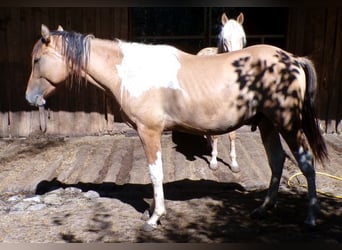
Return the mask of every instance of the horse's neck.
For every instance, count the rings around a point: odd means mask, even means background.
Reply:
[[[116,65],[120,63],[122,59],[122,55],[117,42],[107,40],[97,39],[93,39],[91,42],[91,48],[90,57],[86,71],[87,73],[87,80],[97,86],[112,94],[117,98],[119,98],[120,85],[120,80],[117,73]]]

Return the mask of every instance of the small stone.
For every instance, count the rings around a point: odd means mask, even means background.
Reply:
[[[64,189],[63,188],[60,188],[53,190],[48,193],[49,194],[60,194],[64,192]]]
[[[39,196],[34,196],[32,197],[31,197],[23,199],[23,201],[30,202],[40,203],[41,201],[41,197]]]
[[[34,204],[36,205],[32,205],[27,208],[28,211],[36,211],[41,210],[45,208],[46,208],[46,204]]]
[[[27,209],[28,206],[29,208],[30,204],[31,203],[25,202],[20,202],[16,204],[12,207],[11,206],[11,210],[10,208],[11,212],[14,211],[23,211]]]
[[[18,195],[14,195],[16,196],[13,196],[9,198],[8,199],[7,201],[11,202],[15,202],[20,200],[21,198],[22,197]]]
[[[73,187],[69,187],[65,189],[65,193],[70,193],[68,194],[73,193],[80,193],[83,191],[81,189]]]
[[[8,205],[4,202],[0,200],[0,211],[7,211],[8,209]]]
[[[89,190],[89,191],[83,194],[83,196],[89,199],[95,199],[100,197],[99,193],[95,191],[91,190]]]
[[[44,196],[43,202],[50,205],[61,205],[62,203],[62,198],[57,195],[58,194],[52,193],[54,194],[50,194],[45,197]]]

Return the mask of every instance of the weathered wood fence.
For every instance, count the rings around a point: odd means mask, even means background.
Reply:
[[[318,88],[316,100],[318,115],[322,125],[322,129],[329,133],[337,132],[342,133],[342,8],[330,8],[322,9],[316,8],[302,9],[289,9],[289,16],[288,33],[287,38],[288,50],[298,55],[307,56],[314,61],[318,75]]]
[[[34,43],[40,36],[40,28],[42,23],[46,24],[51,28],[56,28],[60,24],[67,30],[73,30],[83,33],[93,33],[96,37],[112,39],[116,37],[123,39],[131,39],[131,16],[129,8],[0,8],[0,71],[1,75],[0,86],[0,137],[9,137],[26,136],[41,129],[38,109],[31,107],[27,104],[24,96],[27,82],[31,69],[31,53]],[[316,100],[319,118],[322,122],[322,128],[328,132],[341,132],[342,104],[342,8],[313,8],[309,9],[289,8],[287,40],[287,50],[299,55],[306,55],[314,60],[318,74],[318,94]],[[101,134],[111,133],[115,128],[115,121],[122,121],[119,112],[119,107],[113,99],[89,84],[81,89],[78,85],[61,90],[49,99],[45,112],[46,122],[46,133],[71,136],[78,135]]]

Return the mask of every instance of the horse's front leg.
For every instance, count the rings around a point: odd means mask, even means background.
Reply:
[[[214,135],[208,135],[206,136],[208,141],[211,145],[211,155],[212,157],[210,161],[210,169],[215,170],[218,168],[217,158],[218,152],[217,148],[218,136]]]
[[[150,129],[144,126],[138,127],[138,132],[144,148],[147,159],[150,176],[152,182],[154,195],[153,200],[152,207],[153,211],[151,216],[146,222],[143,227],[143,230],[147,231],[151,231],[156,228],[159,220],[162,215],[166,214],[164,202],[163,181],[163,171],[161,149],[161,130],[157,130]]]

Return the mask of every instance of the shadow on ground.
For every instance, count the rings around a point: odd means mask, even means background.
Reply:
[[[186,157],[186,159],[190,161],[195,161],[197,157],[203,160],[209,165],[210,162],[207,158],[208,156],[211,157],[211,145],[203,135],[197,135],[185,133],[177,131],[172,131],[172,141],[176,146],[174,147],[176,151],[182,154]],[[230,165],[221,158],[217,156],[217,161],[229,167]]]
[[[138,230],[136,242],[263,242],[298,242],[296,241],[342,243],[342,201],[336,199],[320,197],[321,211],[317,221],[317,225],[315,229],[306,228],[303,224],[307,210],[306,193],[300,193],[280,192],[276,207],[268,213],[266,218],[260,219],[251,219],[250,214],[253,209],[260,205],[266,193],[266,190],[252,191],[246,191],[237,183],[220,183],[209,180],[190,180],[187,179],[168,183],[164,185],[166,203],[168,215],[161,222],[160,228],[152,232],[147,233],[139,230],[134,223],[131,230]],[[58,188],[75,187],[85,192],[91,190],[98,192],[101,197],[117,199],[132,206],[138,211],[142,213],[150,206],[144,199],[152,199],[152,186],[148,184],[129,184],[119,185],[112,183],[95,184],[91,183],[64,184],[55,179],[51,181],[42,181],[37,187],[36,194],[43,194]]]

